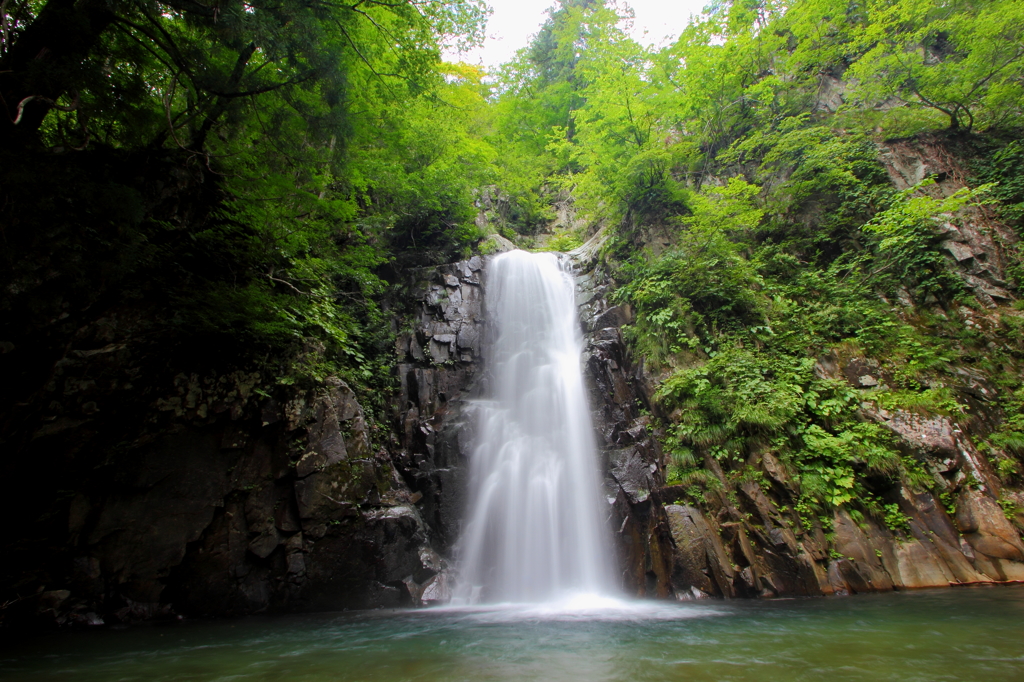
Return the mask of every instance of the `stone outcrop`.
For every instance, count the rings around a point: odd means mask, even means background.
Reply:
[[[619,556],[622,586],[627,593],[642,597],[669,597],[672,593],[673,545],[669,520],[654,494],[663,482],[663,454],[650,417],[650,396],[642,365],[635,365],[629,357],[619,328],[632,320],[629,307],[611,305],[607,300],[610,284],[607,274],[595,265],[591,250],[583,249],[576,255],[577,297],[586,344],[583,355],[584,371],[602,463],[606,473],[605,490],[609,506],[609,524],[613,531]]]
[[[674,542],[673,586],[677,594],[722,597],[823,595],[1024,580],[1020,535],[997,502],[998,480],[967,437],[946,418],[925,418],[905,412],[881,413],[865,410],[865,417],[879,420],[899,438],[900,446],[913,455],[950,493],[949,507],[930,493],[900,489],[887,503],[897,505],[906,525],[895,532],[870,515],[854,517],[843,508],[835,511],[826,529],[818,519],[805,528],[790,507],[798,497],[784,465],[765,452],[757,463],[766,483],[743,482],[732,495],[706,491],[707,503],[699,507],[678,503],[665,505]],[[683,493],[668,486],[655,493],[666,504]]]
[[[955,271],[959,273],[965,285],[982,304],[990,308],[1014,299],[1006,282],[1006,269],[1009,262],[1006,245],[1016,244],[1019,238],[1015,232],[1000,221],[994,219],[991,211],[982,206],[963,207],[956,215],[949,215],[936,226],[936,237]],[[924,135],[913,139],[888,142],[880,148],[880,160],[886,168],[895,188],[904,190],[932,177],[935,183],[920,190],[936,198],[943,198],[967,187],[970,174],[950,148],[950,142],[937,136]]]
[[[455,538],[461,509],[462,461],[469,428],[464,428],[460,397],[475,382],[482,334],[481,258],[416,272],[395,303],[396,317],[413,331],[398,334],[398,389],[393,411],[382,420],[367,413],[351,388],[335,376],[308,387],[272,385],[258,373],[237,371],[221,375],[178,374],[161,387],[134,362],[140,347],[132,341],[130,321],[104,319],[59,361],[40,401],[56,413],[42,418],[24,447],[15,476],[34,460],[75,465],[74,471],[57,470],[49,489],[60,488],[58,500],[40,495],[8,517],[14,520],[44,514],[35,526],[18,523],[3,552],[5,584],[13,586],[0,616],[7,624],[131,622],[156,617],[397,606],[446,599],[446,564],[441,555]],[[132,382],[148,381],[141,400]],[[315,361],[316,346],[304,350]]]
[[[472,441],[473,422],[464,402],[478,393],[481,377],[481,356],[485,334],[482,281],[484,262],[479,256],[466,261],[413,272],[408,288],[411,307],[406,311],[397,343],[399,390],[393,405],[392,419],[395,432],[394,460],[403,479],[418,498],[423,515],[432,531],[438,551],[447,557],[457,537],[464,505],[466,463]],[[444,580],[428,589],[426,599],[443,602],[447,596]]]
[[[906,525],[894,532],[878,519],[841,510],[806,527],[792,508],[799,498],[794,477],[784,463],[765,451],[751,461],[763,476],[762,482],[729,483],[713,458],[703,464],[723,484],[704,489],[704,504],[685,503],[685,487],[664,485],[664,459],[653,417],[663,417],[651,397],[659,379],[630,357],[619,330],[633,318],[628,306],[612,306],[606,297],[612,283],[595,262],[593,249],[582,249],[578,278],[581,319],[588,340],[584,358],[594,416],[608,475],[606,487],[623,568],[623,584],[631,594],[676,598],[807,596],[1024,580],[1024,553],[1019,531],[996,502],[1002,493],[999,479],[963,429],[947,417],[926,417],[910,412],[877,410],[864,403],[863,418],[883,424],[896,438],[901,449],[919,462],[946,496],[940,501],[931,493],[901,489],[883,502],[897,505]],[[830,357],[820,359],[818,374],[847,382],[856,389],[870,389],[892,379],[871,359]],[[975,404],[973,421],[985,426],[994,389],[965,368],[958,390]]]
[[[127,455],[82,481],[66,507],[67,543],[36,580],[59,585],[68,593],[52,616],[58,622],[131,621],[175,613],[223,615],[275,610],[320,610],[417,603],[421,587],[440,571],[440,563],[430,546],[430,532],[415,504],[417,497],[403,482],[385,450],[372,447],[367,417],[348,385],[330,377],[317,389],[290,392],[288,401],[246,401],[231,419],[184,420],[127,450]],[[22,611],[43,613],[51,598],[29,596],[16,600],[6,615],[17,620]],[[186,393],[180,404],[195,402]]]

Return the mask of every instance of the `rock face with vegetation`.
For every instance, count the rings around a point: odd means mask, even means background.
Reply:
[[[531,87],[510,93],[509,129],[529,111],[571,111],[563,142],[550,142],[546,180],[572,183],[577,209],[604,227],[601,255],[612,304],[631,312],[619,325],[660,452],[647,455],[655,505],[671,530],[672,584],[677,596],[809,595],[1021,579],[1021,345],[1019,304],[1021,50],[1022,17],[1017,6],[984,2],[946,14],[929,4],[869,3],[852,15],[844,3],[806,2],[776,6],[734,3],[706,14],[667,49],[645,52],[618,32],[613,14],[598,6],[565,4],[517,64]],[[557,46],[583,40],[589,48],[570,60]]]
[[[702,337],[715,346],[664,349],[677,319],[698,319],[694,309],[663,307],[674,267],[692,268],[692,262],[669,265],[670,253],[622,289],[639,309],[638,321],[625,330],[641,348],[653,342],[650,383],[669,458],[665,486],[658,493],[670,521],[676,549],[674,581],[678,593],[724,596],[816,595],[1024,579],[1015,423],[1019,346],[1011,271],[1016,261],[1016,235],[987,208],[949,205],[967,191],[965,167],[979,161],[959,138],[925,137],[877,147],[878,161],[896,190],[930,175],[938,179],[908,202],[933,206],[927,215],[900,206],[875,221],[890,221],[891,247],[909,247],[908,226],[920,230],[917,270],[904,269],[888,295],[880,280],[860,295],[844,286],[858,271],[848,268],[831,284],[820,278],[810,288],[794,287],[792,273],[782,280],[769,268],[751,279],[743,313],[762,320],[764,331],[683,329],[679,341]],[[821,344],[823,332],[861,305],[850,336]],[[914,281],[930,272],[958,294],[942,301],[940,286],[913,289]],[[883,256],[873,258],[872,275],[896,265]],[[727,325],[735,311],[707,310]],[[821,218],[814,210],[801,218],[814,227]]]
[[[409,286],[394,298],[396,320],[411,329],[396,336],[398,382],[386,421],[374,421],[345,380],[329,375],[306,387],[289,383],[273,385],[257,372],[221,375],[179,374],[143,391],[147,401],[133,409],[139,424],[121,422],[127,408],[118,402],[125,385],[142,374],[131,358],[142,350],[108,321],[101,349],[67,351],[46,391],[47,398],[74,406],[82,394],[96,405],[79,420],[64,416],[44,421],[22,450],[27,461],[107,458],[96,467],[52,475],[64,488],[59,499],[35,502],[46,512],[30,534],[8,545],[8,580],[28,593],[11,601],[6,614],[16,623],[34,619],[64,623],[125,622],[178,614],[235,615],[273,610],[323,610],[408,605],[447,599],[445,552],[454,541],[461,507],[461,475],[469,434],[460,413],[461,399],[475,386],[483,331],[481,287],[481,257],[451,265],[412,271]],[[311,342],[294,361],[300,366],[323,363],[324,347]],[[116,427],[102,420],[103,412],[112,413]]]
[[[0,549],[0,603],[5,624],[118,622],[174,614],[227,614],[413,603],[423,585],[442,569],[415,498],[390,457],[394,340],[386,280],[398,282],[406,268],[454,261],[476,241],[472,190],[489,180],[466,171],[467,147],[455,139],[472,131],[479,70],[440,62],[441,41],[477,41],[485,8],[476,2],[358,6],[252,4],[230,8],[201,3],[96,3],[6,2],[0,9],[0,253],[0,467],[13,489],[1,502],[11,529]]]
[[[11,0],[0,7],[0,276],[0,467],[13,492],[1,501],[8,530],[0,548],[0,600],[4,623],[99,623],[164,616],[413,604],[445,599],[473,422],[466,401],[486,388],[485,257],[513,246],[574,251],[585,364],[625,591],[650,597],[816,595],[1024,579],[1024,311],[1020,299],[1024,226],[1024,5],[1013,0],[975,2],[802,0],[716,2],[665,48],[643,48],[623,31],[621,9],[597,0],[560,0],[533,42],[488,81],[480,68],[440,61],[442,46],[479,41],[485,9],[478,1],[336,5],[250,2],[242,9],[168,0],[153,4]]]
[[[638,596],[664,598],[672,595],[672,541],[666,517],[656,497],[656,491],[663,478],[663,458],[661,446],[652,428],[649,386],[642,371],[631,359],[620,328],[632,318],[629,306],[614,305],[609,301],[610,281],[606,271],[593,261],[591,250],[581,249],[574,260],[577,271],[577,301],[586,344],[583,356],[584,373],[605,479],[605,494],[610,505],[609,524],[614,535],[624,592]]]
[[[429,530],[415,504],[417,498],[402,481],[367,416],[349,385],[330,376],[311,389],[288,387],[266,398],[258,373],[216,376],[178,375],[139,411],[143,424],[118,423],[118,435],[126,441],[115,444],[91,431],[103,422],[95,418],[42,426],[22,452],[34,462],[75,457],[93,463],[97,449],[107,457],[96,466],[75,470],[76,480],[57,470],[49,475],[65,487],[58,502],[47,500],[50,518],[41,518],[31,527],[38,535],[16,536],[6,553],[8,578],[28,593],[8,606],[12,614],[32,609],[56,587],[65,592],[58,611],[61,622],[129,621],[174,613],[223,615],[286,609],[360,608],[411,603],[420,585],[441,571],[440,559],[430,548]],[[78,371],[103,375],[111,382],[120,375],[111,365],[132,346],[92,354],[71,352],[57,387],[79,385]],[[117,405],[109,387],[90,388],[90,396],[108,410]]]
[[[599,269],[579,277],[582,324],[589,338],[585,359],[598,431],[603,438],[606,466],[610,476],[609,500],[617,497],[613,517],[623,561],[623,587],[639,596],[672,595],[681,598],[823,595],[1024,579],[1024,556],[1019,531],[1005,511],[1014,507],[1018,493],[1006,489],[990,463],[959,424],[949,418],[901,409],[886,410],[866,401],[856,403],[857,420],[882,426],[895,450],[914,459],[928,480],[895,487],[882,501],[878,518],[841,508],[807,522],[800,512],[800,470],[768,450],[756,454],[747,463],[756,474],[737,482],[716,459],[709,459],[695,486],[685,474],[670,453],[672,443],[663,425],[673,421],[663,410],[658,394],[659,378],[628,352],[621,333],[636,322],[628,305],[611,305],[607,299],[611,284]],[[817,359],[812,370],[817,379],[834,381],[867,398],[887,378],[883,362],[836,353]],[[995,389],[958,368],[964,379],[961,390],[981,408],[996,397]]]

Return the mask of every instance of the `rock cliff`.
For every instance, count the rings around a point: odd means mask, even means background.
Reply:
[[[963,411],[953,417],[877,406],[867,391],[895,381],[888,363],[841,347],[817,359],[814,374],[863,393],[857,419],[882,425],[902,454],[919,465],[919,482],[890,489],[882,500],[887,519],[839,508],[813,520],[796,512],[801,496],[799,473],[766,448],[749,456],[742,479],[722,468],[714,457],[705,456],[700,464],[712,480],[707,484],[665,485],[668,460],[659,443],[675,416],[663,413],[654,397],[666,370],[651,371],[641,357],[633,357],[622,340],[621,328],[633,321],[629,306],[611,306],[606,295],[614,288],[613,271],[593,257],[594,243],[581,250],[581,315],[589,343],[586,354],[595,410],[610,474],[610,497],[617,496],[615,522],[625,560],[626,585],[638,595],[674,595],[678,598],[806,596],[1024,580],[1024,544],[1021,540],[1020,492],[1006,488],[991,463],[1006,455],[977,445],[1001,423],[997,387],[986,372],[963,362],[937,385],[952,391]],[[1017,315],[1006,273],[1016,235],[982,207],[968,207],[940,224],[943,254],[978,305],[950,304],[944,310],[935,299],[916,303],[908,295],[893,303],[904,325],[920,324],[919,307],[932,307],[932,315],[960,320],[965,327],[996,338],[1004,315]],[[936,182],[922,191],[943,198],[966,186],[968,175],[950,140],[923,137],[882,144],[879,157],[896,189],[905,189],[933,176]],[[671,245],[671,232],[655,227],[641,231],[641,246],[656,254]]]
[[[373,418],[347,383],[333,376],[309,386],[273,385],[256,371],[178,373],[157,382],[146,360],[154,347],[136,334],[137,321],[128,314],[107,316],[82,327],[54,366],[47,384],[31,401],[40,415],[18,447],[18,460],[8,473],[31,493],[7,506],[14,528],[4,546],[5,624],[95,624],[163,617],[412,605],[446,601],[453,545],[458,536],[473,423],[465,402],[483,392],[489,379],[480,353],[488,332],[484,306],[485,258],[475,257],[445,266],[408,271],[390,305],[395,327],[395,390],[384,418]],[[862,404],[861,417],[884,426],[934,483],[927,492],[903,486],[883,500],[897,518],[891,525],[844,509],[810,523],[794,511],[800,497],[793,469],[766,450],[750,462],[762,475],[758,480],[732,481],[710,457],[704,463],[721,484],[705,488],[698,503],[684,486],[666,485],[665,424],[670,421],[653,397],[660,378],[628,350],[621,329],[634,320],[630,306],[612,304],[613,274],[589,246],[574,254],[585,373],[603,466],[609,525],[615,536],[624,591],[640,597],[679,598],[821,595],[1024,579],[1024,543],[999,501],[1022,497],[1004,487],[974,439],[1000,419],[988,406],[996,390],[983,375],[964,367],[956,391],[977,408],[967,422]],[[950,257],[962,265],[983,305],[998,305],[1005,292],[999,251],[970,220],[950,228]],[[818,360],[815,372],[862,390],[888,378],[878,361],[837,351]],[[900,153],[893,174],[918,172],[904,169],[910,152]],[[973,325],[991,324],[984,313],[967,313]],[[302,351],[313,361],[320,350],[312,343]]]
[[[578,277],[582,320],[588,341],[584,356],[594,412],[608,474],[608,498],[613,501],[611,518],[621,554],[624,588],[635,595],[679,598],[805,596],[1024,580],[1024,548],[1018,531],[997,502],[1004,491],[988,460],[978,452],[970,437],[948,417],[926,417],[905,411],[863,410],[864,418],[880,422],[898,438],[900,448],[911,454],[946,492],[941,501],[931,492],[916,492],[904,487],[891,496],[905,520],[896,532],[868,516],[855,518],[845,509],[836,510],[829,524],[804,527],[792,508],[800,496],[792,471],[768,452],[755,462],[764,475],[764,482],[731,483],[712,458],[705,464],[718,473],[722,488],[704,491],[705,505],[681,503],[686,487],[664,485],[666,460],[659,443],[658,406],[652,398],[658,378],[646,371],[642,361],[631,358],[619,328],[632,320],[629,307],[608,304],[609,276],[591,263],[588,272]],[[877,368],[866,366],[862,358],[836,358],[822,358],[816,370],[860,388]],[[966,376],[963,389],[983,398],[990,389]]]
[[[255,372],[237,371],[226,374],[180,373],[161,382],[142,359],[153,349],[135,336],[129,319],[105,318],[79,331],[76,341],[54,365],[50,381],[33,400],[43,414],[7,466],[10,480],[24,480],[31,493],[6,500],[13,529],[4,542],[5,624],[126,622],[178,615],[234,615],[274,610],[322,610],[395,606],[444,597],[442,551],[451,544],[461,506],[460,447],[466,437],[459,420],[460,397],[475,380],[481,330],[480,257],[465,262],[415,273],[396,314],[415,331],[398,334],[400,362],[392,425],[369,418],[352,389],[334,376],[306,388],[277,384]],[[313,363],[321,350],[314,343],[303,351]]]

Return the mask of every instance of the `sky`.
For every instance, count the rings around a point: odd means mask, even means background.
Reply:
[[[488,0],[494,11],[488,22],[485,41],[483,46],[463,55],[447,54],[446,58],[494,67],[511,59],[516,50],[527,45],[546,18],[546,11],[556,0]],[[643,45],[661,45],[666,43],[668,38],[674,39],[687,24],[690,16],[699,13],[708,0],[627,0],[628,5],[634,9],[635,17],[632,37]]]

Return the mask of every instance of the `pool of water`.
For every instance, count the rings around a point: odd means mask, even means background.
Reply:
[[[1024,586],[906,592],[843,598],[758,601],[707,601],[685,604],[613,602],[580,606],[390,611],[251,618],[231,621],[196,621],[82,632],[62,632],[23,638],[6,637],[0,648],[0,680],[37,681],[238,681],[261,680],[315,681],[602,680],[828,680],[912,681],[963,680],[1024,680]]]

